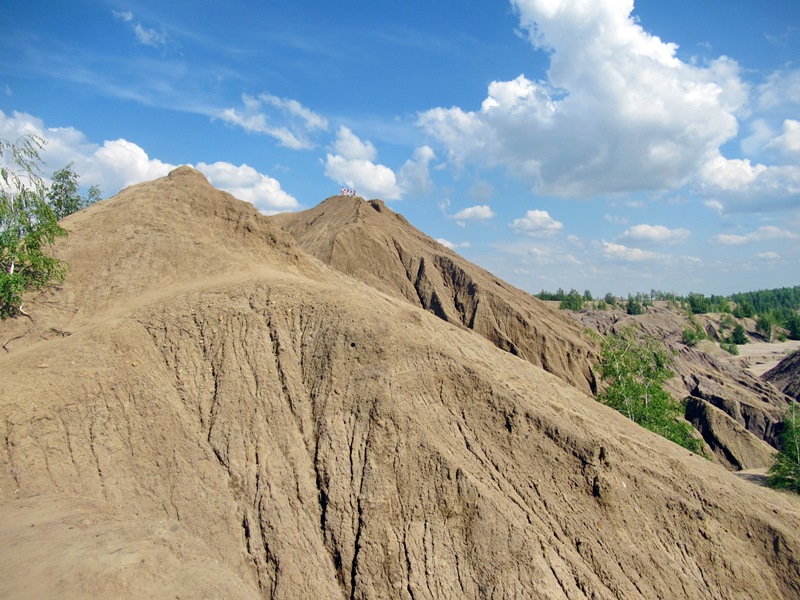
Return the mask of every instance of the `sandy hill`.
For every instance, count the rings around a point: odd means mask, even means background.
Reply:
[[[768,371],[763,375],[763,379],[771,383],[786,394],[800,401],[800,351],[794,351],[773,368]]]
[[[73,266],[62,289],[26,298],[35,324],[24,319],[0,324],[2,339],[18,336],[0,356],[0,582],[5,598],[733,598],[794,598],[800,596],[800,500],[756,486],[640,428],[543,369],[504,352],[470,330],[452,326],[428,312],[322,266],[249,206],[213,189],[199,174],[182,167],[161,180],[136,186],[67,220],[70,235],[57,250]]]
[[[381,200],[366,201],[358,197],[334,196],[305,212],[277,214],[272,220],[292,235],[302,248],[336,270],[352,276],[383,292],[429,311],[449,323],[475,331],[498,347],[541,367],[587,393],[596,392],[596,382],[592,367],[597,361],[597,350],[570,318],[527,293],[513,287],[458,255],[410,225],[404,217],[388,209]]]

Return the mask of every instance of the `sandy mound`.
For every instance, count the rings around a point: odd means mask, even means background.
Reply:
[[[470,330],[449,325],[428,312],[312,262],[253,214],[253,228],[237,232],[236,204],[191,176],[182,205],[175,176],[123,192],[131,200],[144,190],[155,199],[174,194],[175,202],[142,203],[129,214],[122,194],[95,216],[81,215],[59,251],[73,264],[65,290],[29,300],[32,313],[57,315],[60,300],[85,298],[75,282],[93,282],[104,316],[95,319],[80,301],[72,305],[71,335],[31,341],[31,333],[0,358],[0,438],[5,443],[0,458],[0,578],[9,597],[109,598],[235,597],[240,598],[622,598],[797,597],[800,593],[800,500],[758,487],[644,430],[540,368],[500,350]],[[99,219],[126,221],[152,242],[147,252],[184,265],[203,255],[208,231],[177,224],[199,204],[223,203],[221,223],[206,223],[238,276],[221,269],[194,280],[175,269],[176,283],[153,276],[150,263],[125,259],[132,251],[121,244],[100,262],[82,254]],[[103,282],[131,281],[123,290],[105,290]],[[175,223],[180,234],[158,229],[154,223]]]
[[[543,368],[587,393],[595,392],[596,382],[591,366],[597,362],[597,349],[592,341],[584,337],[571,319],[532,296],[506,283],[466,260],[416,229],[400,215],[390,210],[379,200],[366,201],[356,197],[335,196],[308,211],[277,215],[271,219],[294,236],[302,248],[337,270],[354,277],[385,293],[430,311],[449,323],[473,330],[500,348]]]
[[[794,351],[770,370],[763,375],[764,379],[786,394],[800,401],[800,351]]]

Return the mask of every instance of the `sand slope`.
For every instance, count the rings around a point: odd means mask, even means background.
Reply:
[[[0,358],[0,531],[0,580],[7,597],[116,598],[521,598],[689,598],[734,597],[788,598],[800,596],[800,500],[750,483],[643,430],[545,370],[501,350],[472,331],[450,325],[429,312],[319,265],[248,206],[212,189],[199,174],[182,168],[162,180],[134,187],[73,219],[59,253],[73,264],[64,289],[28,299],[36,324],[2,323],[0,333],[21,335]],[[139,233],[116,245],[116,228]],[[55,322],[65,334],[45,334]]]

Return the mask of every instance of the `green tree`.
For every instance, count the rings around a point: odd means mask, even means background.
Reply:
[[[600,375],[609,385],[596,399],[615,409],[638,424],[696,453],[702,453],[703,443],[693,435],[694,429],[683,417],[683,411],[680,403],[676,402],[663,387],[664,383],[673,376],[670,357],[662,345],[652,338],[637,338],[634,328],[628,327],[616,334],[607,335],[602,344],[601,361],[596,367]]]
[[[765,314],[759,316],[756,323],[756,329],[768,342],[772,342],[772,336],[774,324],[774,321],[770,315]]]
[[[55,172],[53,176],[53,182],[47,194],[47,200],[59,220],[90,205],[100,199],[101,193],[98,186],[90,187],[87,198],[82,197],[78,192],[78,176],[73,169],[73,164],[69,162],[67,166]]]
[[[786,327],[788,330],[790,338],[796,340],[800,339],[800,313],[793,312],[786,318]]]
[[[740,323],[736,323],[730,336],[729,341],[734,344],[739,345],[747,344],[749,340],[748,340],[745,329]]]
[[[793,402],[790,409],[783,422],[783,429],[781,433],[781,449],[775,457],[775,462],[769,470],[768,482],[772,487],[789,490],[797,493],[800,492],[800,413],[796,408],[796,403]]]
[[[23,136],[15,144],[0,139],[0,319],[19,314],[30,316],[23,310],[22,295],[29,289],[41,288],[52,282],[62,282],[67,267],[60,261],[48,255],[45,250],[59,236],[67,234],[58,224],[56,214],[46,201],[46,190],[40,176],[41,171],[39,154],[45,142],[36,136]]]
[[[626,306],[626,310],[627,314],[632,315],[639,315],[644,314],[645,310],[642,304],[635,296],[629,295]]]
[[[616,305],[616,298],[609,290],[604,297],[604,301],[610,306],[612,306],[612,307]]]
[[[578,311],[582,310],[583,306],[583,299],[576,289],[572,289],[561,301],[559,308],[562,309]]]

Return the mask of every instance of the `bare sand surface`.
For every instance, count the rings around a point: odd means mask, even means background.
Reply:
[[[757,342],[739,346],[739,355],[735,360],[745,363],[747,370],[753,374],[759,377],[774,367],[789,354],[794,351],[800,349],[800,341],[794,340],[790,340],[785,342]]]

